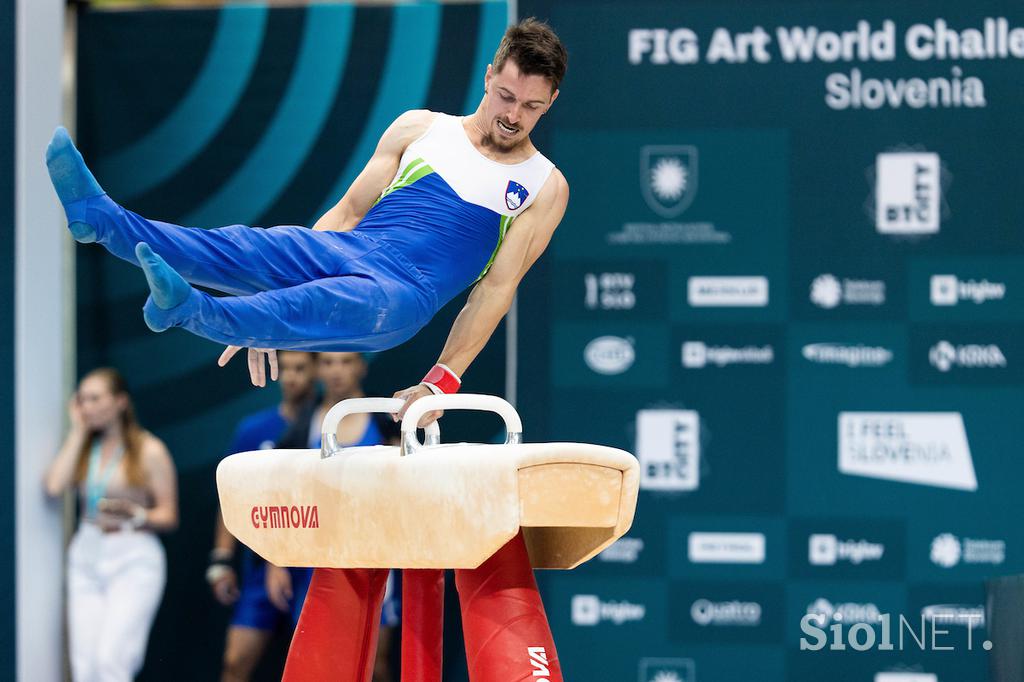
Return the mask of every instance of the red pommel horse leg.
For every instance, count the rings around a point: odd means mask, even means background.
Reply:
[[[459,593],[469,674],[471,682],[562,682],[562,676],[553,640],[521,532],[478,568],[455,570],[456,582]]]
[[[282,682],[368,682],[372,677],[383,598],[387,582],[388,569],[344,569],[316,568],[314,572],[290,647]]]
[[[456,569],[456,581],[460,599],[469,676],[472,682],[563,682],[554,644],[521,532],[477,569]],[[383,569],[316,569],[291,646],[283,682],[369,682],[372,678],[381,603],[388,572]],[[403,572],[402,682],[441,682],[441,665],[444,581],[443,570],[411,569]]]

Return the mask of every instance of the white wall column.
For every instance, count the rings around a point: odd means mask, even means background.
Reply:
[[[63,679],[62,605],[63,601],[63,549],[61,505],[46,500],[42,487],[43,472],[58,448],[65,426],[66,378],[70,372],[66,341],[71,331],[65,321],[70,288],[68,278],[74,275],[65,265],[67,236],[60,208],[50,184],[42,156],[55,127],[62,122],[62,63],[64,47],[64,0],[16,0],[17,26],[15,188],[16,271],[15,295],[16,628],[17,679],[32,682]]]

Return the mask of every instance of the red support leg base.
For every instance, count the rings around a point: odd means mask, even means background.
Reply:
[[[444,571],[431,569],[404,569],[402,575],[402,606],[403,610],[402,631],[402,682],[442,682],[444,583]]]
[[[456,570],[456,583],[459,592],[469,675],[471,682],[563,682],[554,644],[521,532],[476,570]]]
[[[383,569],[336,569],[318,568],[314,572],[299,621],[291,643],[282,682],[371,682],[375,660],[382,601],[386,586],[388,571]]]

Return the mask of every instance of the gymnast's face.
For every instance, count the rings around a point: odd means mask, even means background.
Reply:
[[[90,431],[102,432],[107,430],[118,421],[127,404],[127,396],[115,394],[107,380],[101,376],[88,376],[81,382],[76,396],[84,425]]]
[[[485,81],[484,115],[487,126],[485,142],[503,151],[511,151],[527,141],[530,133],[541,117],[549,108],[558,96],[558,90],[552,91],[550,80],[540,75],[524,75],[515,63],[509,58],[498,72],[488,65]]]
[[[361,394],[362,390],[361,384],[366,372],[366,364],[361,355],[353,352],[320,352],[317,358],[317,374],[328,397],[335,401]]]
[[[311,353],[296,351],[279,351],[280,387],[284,401],[295,402],[303,400],[311,393],[316,374],[314,357]]]

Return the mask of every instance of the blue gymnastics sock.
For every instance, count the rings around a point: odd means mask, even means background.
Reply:
[[[46,161],[51,180],[60,200],[66,209],[70,204],[105,193],[85,164],[81,155],[75,147],[66,129],[58,126],[46,150]],[[76,240],[82,243],[96,242],[97,237],[95,228],[87,223],[77,220],[73,220],[69,219],[69,229]]]
[[[136,247],[136,256],[145,275],[151,291],[151,300],[159,310],[169,310],[185,302],[192,293],[192,288],[181,275],[172,268],[144,242],[140,242]],[[150,320],[147,314],[146,321],[148,326],[154,331],[163,331],[167,326],[155,320]]]

